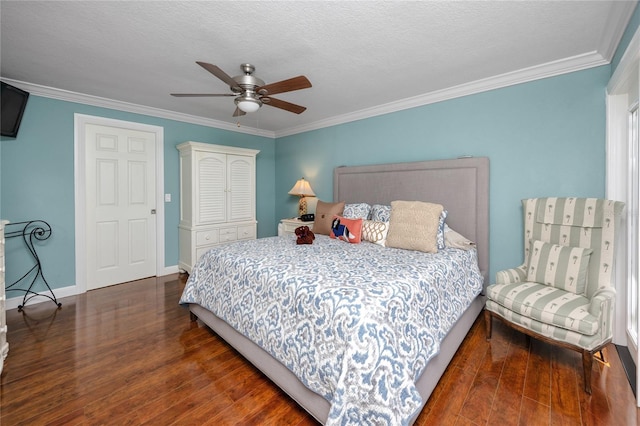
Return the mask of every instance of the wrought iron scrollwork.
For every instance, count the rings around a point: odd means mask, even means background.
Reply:
[[[56,298],[54,293],[44,275],[41,261],[36,250],[35,241],[44,241],[50,238],[52,234],[51,226],[45,221],[41,220],[32,220],[21,222],[9,223],[5,225],[5,239],[20,237],[22,238],[34,261],[34,265],[29,269],[19,278],[14,282],[6,287],[6,291],[19,291],[24,292],[23,303],[17,307],[20,312],[28,301],[34,297],[39,296],[43,296],[48,298],[60,308],[62,305]],[[39,293],[33,289],[39,277],[48,289],[48,293]],[[20,287],[21,283],[29,282],[29,278],[31,280],[27,288]]]

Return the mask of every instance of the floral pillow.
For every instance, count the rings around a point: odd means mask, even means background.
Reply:
[[[357,219],[359,218],[364,219],[368,219],[371,210],[371,206],[366,203],[355,203],[350,204],[345,204],[344,211],[342,216],[346,218]]]
[[[360,243],[361,241],[363,219],[351,219],[340,216],[334,215],[329,236],[334,239],[339,239],[351,243]]]
[[[384,205],[374,204],[371,208],[370,220],[374,221],[385,222],[389,222],[390,218],[391,210],[391,205]]]
[[[447,210],[443,210],[441,213],[439,218],[438,229],[436,237],[436,242],[438,251],[445,249],[446,246],[445,241],[445,223],[448,212]]]

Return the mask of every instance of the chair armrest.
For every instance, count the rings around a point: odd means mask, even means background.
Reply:
[[[614,288],[610,287],[600,287],[592,296],[588,311],[597,318],[600,323],[600,333],[603,339],[612,337],[613,317],[614,304],[616,292]]]
[[[507,284],[519,282],[525,282],[527,274],[526,271],[526,266],[524,264],[516,268],[512,268],[496,272],[496,284]]]
[[[597,289],[591,299],[591,302],[589,306],[589,313],[597,317],[600,317],[601,313],[606,309],[613,311],[613,303],[615,299],[616,292],[614,288],[610,287],[602,287]]]

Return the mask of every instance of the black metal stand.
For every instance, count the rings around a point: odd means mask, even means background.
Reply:
[[[58,302],[49,284],[44,276],[41,262],[35,249],[35,240],[42,241],[47,240],[51,235],[52,231],[50,225],[46,222],[42,220],[32,220],[23,222],[9,223],[5,225],[5,239],[21,237],[36,263],[21,277],[13,283],[6,287],[6,291],[21,291],[25,293],[22,304],[18,306],[18,311],[21,311],[28,301],[34,297],[39,296],[43,296],[48,298],[60,308],[62,304]],[[50,295],[45,293],[39,293],[32,290],[39,276],[46,286]],[[21,282],[27,282],[30,276],[34,276],[27,288],[16,288]]]

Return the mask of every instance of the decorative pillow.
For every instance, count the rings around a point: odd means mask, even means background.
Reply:
[[[391,204],[391,212],[389,225],[389,229],[386,242],[386,246],[404,249],[421,251],[431,253],[437,253],[437,245],[436,238],[438,230],[439,219],[443,209],[443,205],[417,201],[393,201]]]
[[[361,237],[363,219],[351,219],[340,216],[334,215],[332,223],[331,232],[329,235],[331,238],[335,238],[352,243],[361,243]]]
[[[369,220],[363,220],[362,227],[362,239],[380,245],[384,247],[386,243],[386,239],[389,227],[389,222],[384,222]]]
[[[446,224],[444,226],[444,230],[445,246],[465,250],[469,250],[476,247],[475,243],[452,229]]]
[[[342,217],[355,219],[359,218],[364,219],[368,219],[370,213],[371,207],[368,203],[357,203],[355,204],[345,204],[344,211]]]
[[[374,204],[371,208],[370,218],[372,221],[389,222],[391,210],[391,206],[385,205]]]
[[[316,208],[313,230],[315,234],[329,235],[331,231],[331,225],[334,215],[342,215],[344,208],[344,202],[333,203],[329,203],[318,200]]]
[[[437,249],[442,250],[446,248],[445,241],[445,222],[448,212],[447,210],[443,210],[439,217],[438,230],[436,238]]]
[[[587,248],[564,246],[531,239],[527,272],[527,281],[534,282],[547,285],[577,294],[583,294],[586,287],[586,280],[590,255],[594,250]]]

